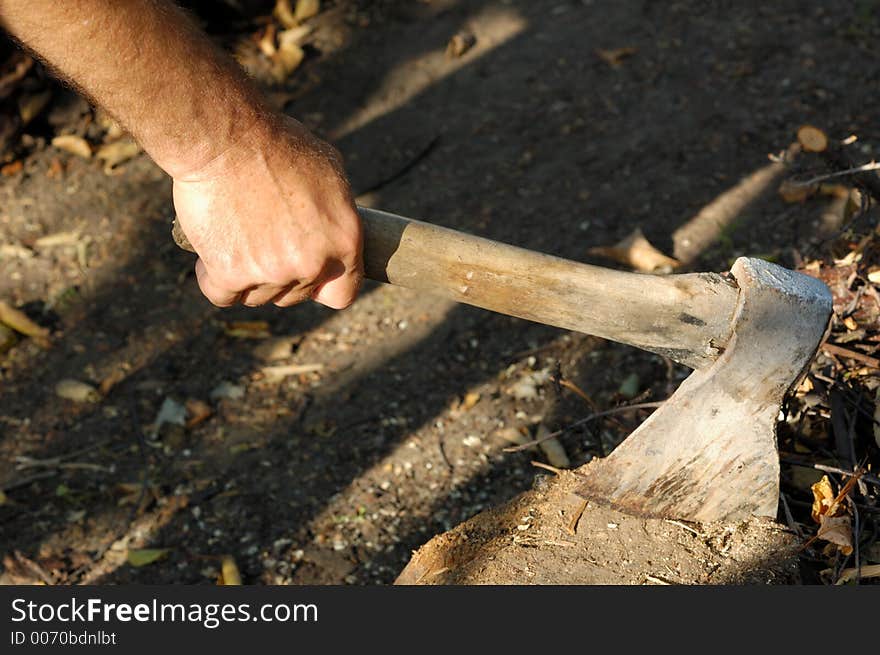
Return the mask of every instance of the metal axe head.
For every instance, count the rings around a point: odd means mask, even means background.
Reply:
[[[750,514],[775,517],[779,494],[779,465],[776,441],[776,423],[784,397],[804,373],[823,338],[832,309],[831,293],[821,281],[758,259],[738,258],[731,270],[739,288],[732,335],[724,351],[711,366],[693,372],[667,401],[607,457],[579,468],[586,480],[577,493],[586,498],[607,502],[627,512],[649,516],[668,516],[704,522],[741,519]]]

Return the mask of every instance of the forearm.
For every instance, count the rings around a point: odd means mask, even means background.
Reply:
[[[183,12],[167,0],[0,0],[0,23],[8,31],[120,121],[130,131],[159,166],[175,177],[187,177],[233,148],[249,133],[270,121],[270,114],[256,90],[232,59],[217,49]]]

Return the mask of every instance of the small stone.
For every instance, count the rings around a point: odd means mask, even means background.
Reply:
[[[211,399],[230,399],[234,400],[243,398],[245,394],[245,388],[240,385],[236,385],[227,381],[223,381],[210,392]]]
[[[93,403],[100,400],[100,395],[95,387],[83,382],[72,379],[63,379],[56,384],[55,389],[56,395],[62,398],[76,402],[86,402]]]

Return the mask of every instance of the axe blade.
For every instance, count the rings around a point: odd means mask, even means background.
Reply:
[[[775,426],[784,397],[806,371],[825,334],[832,309],[831,293],[821,281],[758,259],[739,258],[730,271],[740,287],[731,338],[724,351],[710,367],[692,372],[679,389],[610,455],[578,469],[587,478],[577,492],[581,497],[607,503],[634,515],[669,517],[704,522],[739,520],[749,515],[776,517],[779,494],[779,465]]]

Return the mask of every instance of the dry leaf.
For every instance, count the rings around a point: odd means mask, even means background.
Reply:
[[[261,371],[265,377],[266,382],[273,383],[279,382],[290,376],[321,371],[325,366],[322,364],[319,363],[315,364],[297,364],[262,367]]]
[[[274,24],[269,24],[265,30],[262,37],[258,40],[257,44],[260,50],[265,56],[270,58],[276,53],[277,49],[275,42],[276,29]]]
[[[48,339],[49,333],[48,329],[38,325],[28,317],[24,313],[17,309],[0,300],[0,322],[20,333],[44,341]]]
[[[0,355],[11,349],[16,343],[18,339],[16,333],[4,324],[0,323]]]
[[[453,36],[447,44],[446,55],[449,58],[458,58],[462,56],[472,48],[477,42],[476,36],[471,31],[461,31]]]
[[[278,67],[278,74],[281,80],[290,75],[301,63],[305,57],[305,52],[301,46],[294,42],[284,42],[279,44],[279,47],[273,59],[276,63]]]
[[[295,20],[300,23],[313,17],[319,13],[320,9],[320,0],[297,0],[294,16]]]
[[[815,523],[819,523],[822,516],[826,515],[834,502],[835,496],[827,475],[823,475],[820,481],[814,483],[811,487],[814,499],[812,507],[811,516]]]
[[[852,541],[852,531],[851,520],[849,516],[844,516],[832,517],[824,515],[820,517],[820,526],[816,536],[821,539],[837,546],[842,554],[847,555],[851,554],[853,550]]]
[[[11,177],[17,174],[23,170],[23,160],[17,160],[10,163],[3,165],[0,169],[0,174],[7,177]]]
[[[34,248],[64,247],[69,246],[77,246],[81,240],[82,232],[79,230],[65,231],[59,232],[43,236],[34,241]]]
[[[59,149],[84,158],[89,159],[92,154],[91,146],[84,138],[74,135],[61,135],[53,138],[51,142],[52,146]]]
[[[631,267],[640,272],[649,273],[670,271],[680,266],[680,261],[665,255],[654,247],[644,236],[640,228],[636,228],[629,236],[612,246],[602,246],[589,249],[589,254],[605,257]]]
[[[635,47],[620,47],[622,48],[606,49],[598,49],[595,51],[596,55],[611,67],[619,67],[624,59],[633,55],[638,51]]]
[[[232,321],[224,323],[224,333],[228,336],[236,338],[253,339],[263,339],[271,336],[269,324],[265,321]]]
[[[797,135],[797,139],[804,151],[817,153],[826,150],[828,145],[828,138],[822,130],[813,126],[805,125],[798,129]]]
[[[481,394],[478,392],[468,392],[465,396],[461,405],[462,410],[468,410],[474,407],[481,398]]]
[[[111,371],[100,383],[98,388],[100,393],[105,396],[118,384],[124,380],[125,380],[129,372],[125,366],[118,366]]]
[[[105,174],[111,174],[117,166],[128,161],[139,154],[141,150],[140,146],[132,139],[122,139],[103,145],[96,153],[96,157],[100,159],[104,162],[104,170]]]
[[[218,583],[219,585],[236,586],[242,585],[242,582],[239,570],[233,556],[224,556],[222,560],[221,569],[221,574]]]
[[[212,415],[213,411],[212,407],[203,401],[191,398],[185,401],[186,412],[188,417],[185,426],[188,429],[193,427],[201,423]]]
[[[295,27],[298,23],[296,17],[289,0],[277,0],[275,7],[272,14],[277,18],[282,25],[287,28]]]
[[[169,549],[128,549],[126,558],[129,565],[136,567],[141,567],[155,562],[164,557],[168,554]]]
[[[302,45],[306,37],[314,31],[314,27],[311,25],[300,25],[292,28],[280,31],[277,36],[279,45],[290,44]]]

